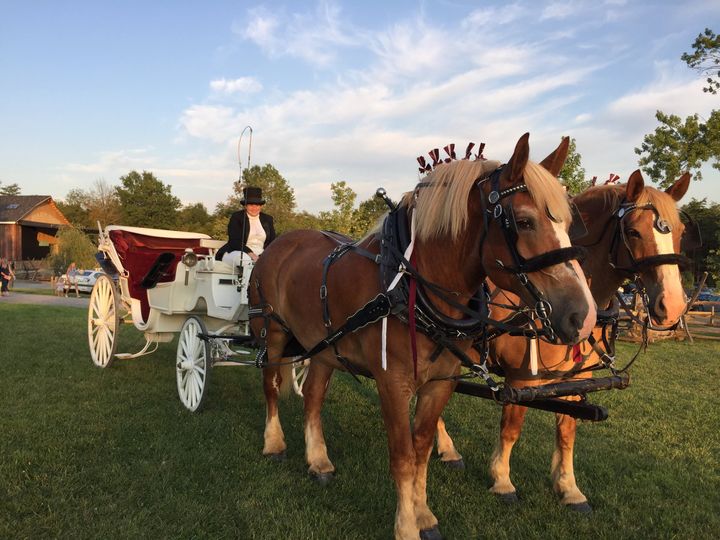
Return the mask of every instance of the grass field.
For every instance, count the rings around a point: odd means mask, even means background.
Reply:
[[[308,479],[303,455],[302,404],[295,396],[281,405],[289,448],[287,461],[276,463],[261,457],[264,409],[259,372],[253,368],[216,368],[212,373],[205,412],[194,415],[181,408],[175,389],[174,360],[176,343],[164,345],[151,357],[121,362],[104,371],[93,366],[87,350],[85,310],[74,308],[0,304],[0,538],[255,538],[368,539],[392,537],[394,492],[388,469],[386,444],[374,385],[341,374],[334,379],[324,413],[329,452],[338,470],[336,481],[324,489]],[[500,408],[491,402],[461,395],[454,397],[445,414],[448,427],[467,463],[464,471],[448,470],[435,458],[429,470],[429,499],[446,539],[716,538],[720,529],[720,400],[717,389],[720,373],[717,343],[668,343],[654,344],[633,369],[633,383],[628,390],[601,393],[592,400],[610,408],[610,419],[603,423],[579,425],[576,458],[577,481],[595,509],[591,516],[580,516],[558,505],[548,477],[555,419],[548,413],[529,410],[524,434],[513,453],[513,478],[522,502],[509,508],[488,493],[487,463],[497,434]],[[128,351],[141,336],[131,327],[123,329],[120,349]],[[620,344],[623,356],[629,357],[635,346]]]

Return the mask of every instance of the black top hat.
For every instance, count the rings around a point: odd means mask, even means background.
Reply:
[[[253,204],[264,205],[266,201],[262,198],[262,189],[259,187],[248,186],[243,189],[243,196],[240,202],[243,205],[249,204]]]

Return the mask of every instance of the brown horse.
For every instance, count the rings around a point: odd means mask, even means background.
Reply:
[[[470,304],[486,276],[519,295],[525,304],[538,305],[538,296],[553,307],[548,322],[562,343],[575,343],[589,336],[597,316],[580,264],[567,254],[570,247],[567,231],[572,218],[566,198],[555,178],[567,157],[567,139],[539,165],[529,161],[528,134],[523,135],[507,165],[481,160],[460,160],[438,165],[410,195],[404,197],[399,209],[412,216],[405,225],[415,233],[412,256],[402,264],[417,280],[418,299],[422,288],[437,310],[437,321],[459,321],[468,319],[461,306]],[[394,310],[386,320],[387,341],[383,347],[383,327],[376,317],[313,356],[304,386],[306,458],[311,475],[327,480],[334,471],[324,440],[320,412],[332,372],[337,369],[366,374],[375,379],[388,440],[391,473],[396,483],[397,503],[394,530],[396,539],[439,538],[438,520],[427,505],[426,478],[437,421],[454,388],[454,382],[448,378],[458,374],[460,363],[450,348],[461,354],[470,349],[472,340],[459,335],[438,352],[436,343],[421,331],[411,337],[406,317],[412,312]],[[337,240],[318,231],[295,231],[279,237],[259,258],[250,280],[251,327],[266,349],[267,363],[264,372],[264,388],[267,405],[263,455],[283,455],[286,445],[278,414],[278,394],[290,381],[290,365],[282,362],[295,342],[309,352],[361,312],[370,301],[386,292],[375,256],[382,251],[378,235],[370,235],[340,257]],[[512,269],[518,260],[529,269],[529,285],[524,287]],[[503,228],[507,223],[495,219],[512,215],[514,220],[512,243]],[[417,396],[414,419],[411,426],[410,405],[412,396]],[[388,362],[383,367],[383,349]]]
[[[588,234],[576,242],[586,247],[589,253],[582,266],[590,281],[590,288],[598,306],[604,309],[608,307],[617,289],[625,280],[634,278],[648,296],[648,309],[652,325],[670,326],[676,323],[685,311],[686,305],[677,262],[684,227],[680,220],[676,204],[688,190],[690,175],[686,173],[664,192],[645,186],[640,171],[634,171],[626,185],[610,185],[591,188],[573,199],[587,226]],[[521,337],[502,335],[491,345],[491,356],[505,374],[505,384],[515,387],[532,386],[565,380],[591,377],[590,372],[581,370],[600,361],[587,342],[579,350]],[[551,463],[551,476],[554,489],[563,503],[580,512],[592,511],[586,498],[576,485],[573,464],[573,452],[576,430],[576,418],[556,413],[556,444]],[[517,501],[516,490],[510,479],[510,457],[513,446],[519,438],[527,407],[515,404],[505,404],[502,411],[500,436],[490,461],[490,474],[494,483],[490,490],[508,502]],[[458,454],[440,419],[438,426],[438,450],[442,460],[454,464],[462,463],[462,457]],[[518,301],[512,293],[496,291],[504,301]],[[501,319],[506,314],[495,308],[493,316]],[[539,369],[532,370],[533,356]],[[599,329],[595,337],[600,342]]]

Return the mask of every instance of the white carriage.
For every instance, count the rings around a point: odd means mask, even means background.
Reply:
[[[234,266],[215,260],[215,253],[224,243],[205,234],[123,226],[108,226],[99,230],[99,259],[106,273],[98,279],[91,293],[88,315],[88,338],[91,357],[95,365],[102,368],[109,367],[115,359],[132,359],[155,352],[159,343],[171,341],[179,332],[176,362],[176,377],[179,397],[184,406],[191,411],[198,411],[203,405],[207,392],[210,367],[222,365],[254,365],[253,339],[249,328],[247,288],[253,264],[249,257],[241,257]],[[133,353],[117,353],[119,326],[123,323],[131,323],[145,336],[145,346]],[[300,395],[305,373],[303,365],[293,372],[293,386]]]

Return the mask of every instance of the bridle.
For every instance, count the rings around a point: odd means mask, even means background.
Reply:
[[[672,234],[672,226],[664,219],[660,215],[656,207],[650,202],[640,205],[636,203],[624,201],[613,215],[617,218],[616,231],[610,248],[611,266],[617,270],[632,275],[636,275],[650,268],[667,264],[676,264],[682,267],[689,265],[691,261],[682,254],[674,253],[661,254],[635,259],[628,238],[626,220],[632,212],[649,210],[653,212],[655,216],[653,222],[654,229],[661,234]],[[630,264],[626,266],[620,265],[619,261],[621,241],[626,250],[630,260]]]
[[[586,253],[585,247],[575,246],[556,249],[528,259],[524,258],[518,251],[517,246],[518,235],[511,198],[517,193],[529,191],[525,182],[503,190],[499,188],[500,178],[504,165],[494,170],[489,177],[481,178],[475,184],[483,194],[482,185],[489,181],[490,191],[486,199],[482,197],[484,229],[480,245],[481,252],[491,226],[495,222],[500,228],[513,261],[513,265],[507,265],[497,258],[496,263],[503,270],[514,275],[534,300],[535,304],[533,308],[537,318],[543,324],[539,333],[550,342],[556,341],[556,335],[550,320],[552,305],[542,292],[529,280],[528,273],[536,272],[557,264],[574,260],[582,261]],[[501,204],[504,199],[511,199],[506,205]]]
[[[610,249],[610,265],[616,270],[627,275],[634,282],[648,315],[647,320],[641,321],[624,302],[620,296],[616,294],[622,308],[627,312],[630,317],[647,330],[664,331],[674,330],[680,324],[680,319],[672,325],[664,326],[653,325],[650,321],[649,300],[646,287],[640,273],[662,265],[677,265],[682,268],[689,266],[692,262],[688,257],[678,253],[670,253],[647,256],[638,259],[634,255],[628,238],[626,220],[631,213],[638,211],[650,211],[654,212],[653,229],[662,234],[672,234],[672,227],[668,221],[662,218],[656,207],[650,202],[639,204],[624,200],[613,214],[616,223]],[[687,213],[680,211],[689,220],[681,242],[683,249],[690,249],[700,244],[699,230],[697,225]],[[623,266],[619,263],[620,251],[624,247],[631,264]]]

